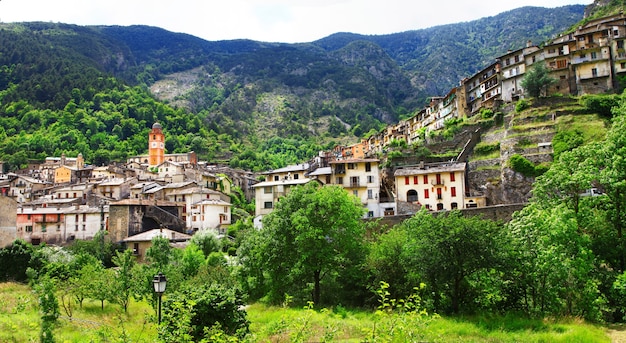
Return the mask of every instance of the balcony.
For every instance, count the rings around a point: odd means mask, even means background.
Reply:
[[[349,187],[351,188],[354,188],[365,187],[360,181],[352,181],[349,183]]]
[[[346,172],[345,166],[339,166],[335,167],[333,171],[334,171],[334,174],[345,174]]]
[[[433,180],[432,182],[431,180],[431,185],[434,186],[443,186],[445,185],[445,181],[443,180]]]
[[[593,58],[588,57],[580,58],[582,57],[577,57],[572,59],[571,64],[574,65],[586,63],[591,62],[605,61],[609,59],[607,58],[609,57],[600,55],[600,56]]]

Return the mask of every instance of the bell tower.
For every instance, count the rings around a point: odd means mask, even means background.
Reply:
[[[154,123],[151,131],[149,135],[149,166],[156,166],[164,162],[165,150],[164,144],[165,142],[165,137],[162,131],[162,126],[158,123]]]

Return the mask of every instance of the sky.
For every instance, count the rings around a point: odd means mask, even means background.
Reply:
[[[487,0],[472,1],[464,0],[228,0],[178,0],[174,1],[156,0],[145,1],[131,0],[0,0],[0,22],[43,21],[82,25],[151,25],[175,32],[187,33],[210,41],[240,39],[251,39],[256,41],[290,43],[311,42],[337,32],[347,32],[370,35],[388,34],[474,20],[495,15],[516,8],[525,6],[556,7],[573,4],[590,5],[594,0],[521,0],[517,1]]]

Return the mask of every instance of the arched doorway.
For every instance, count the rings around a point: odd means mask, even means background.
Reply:
[[[411,190],[407,191],[407,201],[410,202],[417,202],[418,200],[418,195],[416,190]]]

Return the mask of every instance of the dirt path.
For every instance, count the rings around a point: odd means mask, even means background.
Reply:
[[[626,324],[614,324],[608,326],[608,330],[607,331],[612,343],[626,343]]]

